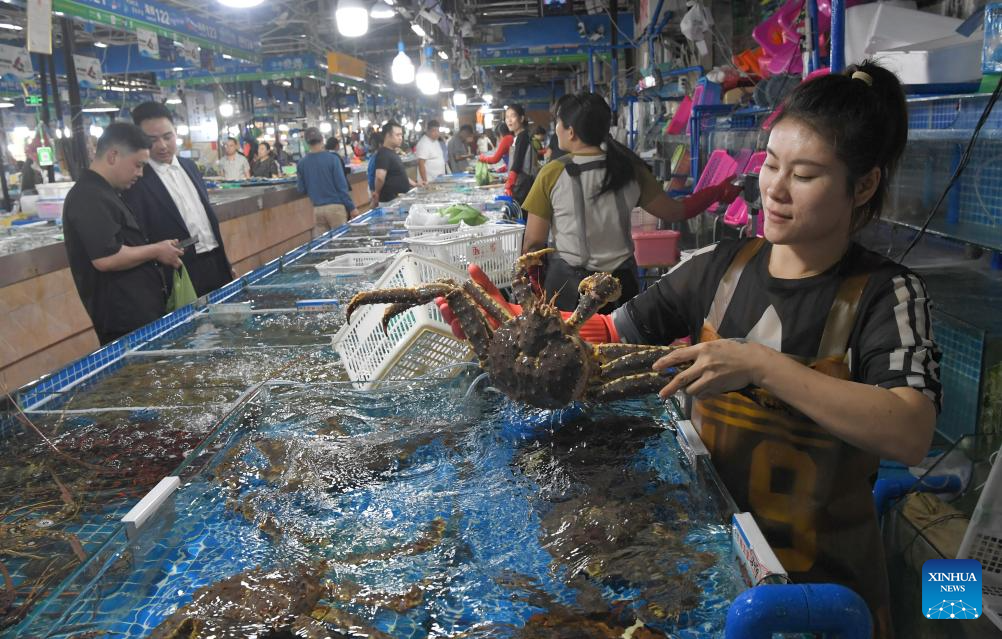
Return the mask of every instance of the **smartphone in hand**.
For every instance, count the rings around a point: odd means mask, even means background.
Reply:
[[[193,236],[186,239],[179,241],[178,248],[185,249],[198,243],[198,239],[197,236]]]

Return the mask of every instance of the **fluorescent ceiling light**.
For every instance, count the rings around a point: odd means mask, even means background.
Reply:
[[[99,48],[107,48],[109,45],[106,43],[99,41],[93,42],[93,46]],[[0,25],[1,28],[3,26],[1,25]]]
[[[175,92],[170,95],[165,101],[166,104],[181,104],[182,100],[179,95],[179,94]]]
[[[218,0],[219,3],[228,7],[241,9],[246,8],[250,8],[261,4],[264,0]]]
[[[9,23],[0,23],[0,29],[5,29],[15,31],[19,31],[24,30],[22,26]]]
[[[444,60],[448,60],[449,58],[448,53],[443,50],[439,50],[437,53],[440,59]]]
[[[414,33],[423,38],[426,37],[426,32],[420,24],[416,23],[412,23],[411,28]]]
[[[7,100],[0,100],[0,108],[12,108],[16,105],[14,103]]]
[[[88,104],[81,109],[82,112],[89,113],[104,113],[117,112],[119,111],[119,107],[102,100],[98,100]]]

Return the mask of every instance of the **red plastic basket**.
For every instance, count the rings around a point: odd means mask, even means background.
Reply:
[[[639,267],[669,266],[678,262],[679,256],[678,244],[680,236],[679,231],[669,230],[656,230],[654,231],[634,231],[632,235],[635,246],[635,258]]]

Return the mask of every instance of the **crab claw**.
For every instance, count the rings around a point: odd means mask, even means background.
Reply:
[[[444,282],[437,282],[410,288],[398,288],[380,289],[358,293],[351,299],[346,310],[347,321],[351,321],[351,316],[359,306],[374,304],[391,304],[384,313],[382,321],[383,330],[386,331],[390,320],[396,315],[414,306],[418,306],[433,301],[436,297],[445,296],[457,288],[454,283]]]

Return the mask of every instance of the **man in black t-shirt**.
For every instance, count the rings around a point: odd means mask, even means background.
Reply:
[[[165,276],[157,263],[180,268],[182,251],[173,239],[151,244],[132,212],[120,197],[120,192],[126,190],[143,175],[143,169],[149,158],[150,141],[140,128],[130,123],[117,122],[109,125],[97,143],[95,158],[66,196],[63,215],[65,245],[76,287],[102,345],[110,342],[162,316],[165,312],[166,296]]]
[[[393,200],[400,194],[417,185],[414,181],[409,178],[402,162],[397,154],[396,150],[401,146],[403,138],[403,129],[399,124],[391,120],[382,128],[383,138],[383,144],[378,151],[374,159],[370,160],[375,162],[375,188],[372,193],[371,204],[374,209],[381,202],[387,202]]]

